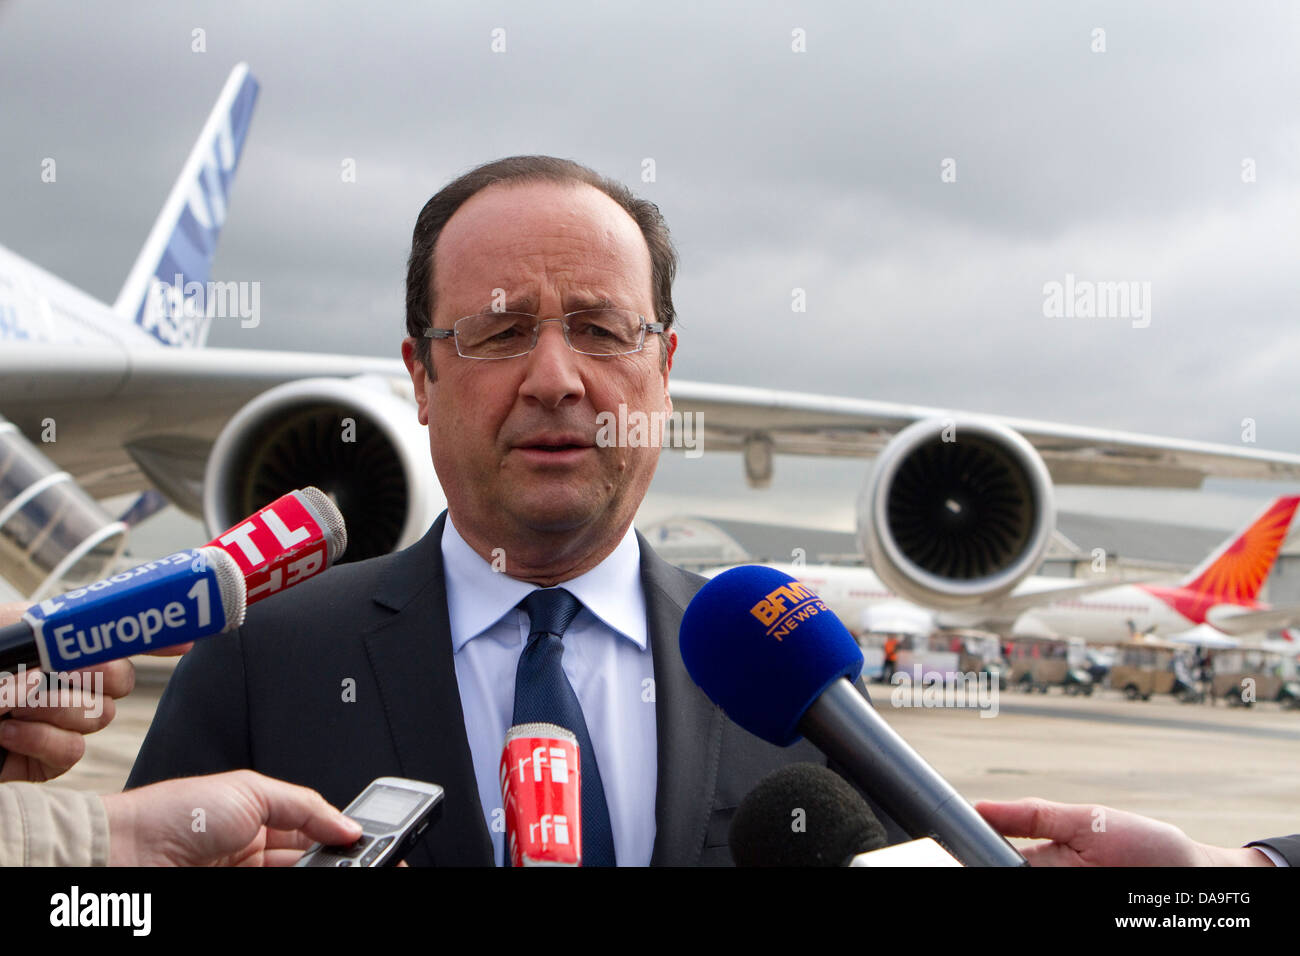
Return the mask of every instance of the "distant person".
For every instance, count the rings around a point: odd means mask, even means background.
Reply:
[[[1194,672],[1193,663],[1195,659],[1193,653],[1189,651],[1176,654],[1172,664],[1177,684],[1175,691],[1178,697],[1185,702],[1200,702],[1202,695],[1199,686],[1199,669]]]
[[[897,666],[900,642],[897,636],[891,634],[886,639],[884,646],[884,660],[882,672],[882,683],[890,683]]]
[[[1212,656],[1207,648],[1198,648],[1198,672],[1202,699],[1206,700],[1211,704],[1215,703],[1213,691],[1214,669]]]

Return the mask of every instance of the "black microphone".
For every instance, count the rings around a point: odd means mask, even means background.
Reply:
[[[913,837],[932,837],[966,866],[1028,866],[1023,857],[881,718],[851,682],[864,666],[860,649],[839,620],[810,588],[778,570],[746,565],[726,571],[705,584],[685,610],[680,633],[681,656],[693,680],[736,724],[772,743],[787,747],[806,735]]]
[[[815,763],[794,763],[766,775],[740,803],[728,832],[732,859],[738,867],[846,867],[854,856],[881,848],[887,843],[884,827],[858,792],[836,773]]]

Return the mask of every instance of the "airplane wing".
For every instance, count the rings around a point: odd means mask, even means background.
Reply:
[[[1044,605],[1106,590],[1134,582],[1112,578],[1078,582],[1056,586],[1040,587],[1028,581],[1023,582],[1005,597],[978,605],[969,613],[980,616],[988,623],[1009,623],[1025,612]]]
[[[1222,632],[1234,636],[1284,629],[1300,625],[1300,605],[1294,604],[1283,606],[1277,606],[1264,610],[1244,610],[1225,606],[1221,608],[1212,608],[1207,615],[1208,622]]]
[[[149,486],[130,451],[166,458],[201,460],[227,419],[246,402],[269,387],[303,378],[372,375],[385,379],[400,398],[409,396],[409,378],[400,360],[360,356],[235,349],[174,350],[63,346],[14,342],[0,352],[0,409],[27,434],[39,434],[42,420],[53,417],[61,427],[60,442],[48,447],[49,455],[98,498]],[[922,419],[962,419],[966,412],[841,397],[677,380],[670,385],[675,411],[697,414],[697,438],[704,449],[751,454],[756,442],[770,454],[871,458],[901,428]],[[1041,453],[1056,483],[1196,488],[1207,476],[1263,480],[1300,479],[1300,455],[1015,418],[989,417],[1019,432]]]
[[[755,459],[755,471],[760,473],[772,454],[873,457],[893,435],[914,422],[927,419],[954,420],[970,417],[969,413],[946,409],[748,387],[679,381],[671,384],[674,410],[702,415],[697,425],[704,449],[742,452]],[[1040,452],[1055,483],[1197,488],[1207,476],[1264,480],[1300,480],[1300,455],[1009,417],[980,415],[981,419],[996,421],[1018,432]]]
[[[42,443],[41,450],[96,499],[152,487],[150,478],[175,500],[178,484],[200,482],[209,449],[230,417],[251,399],[275,385],[315,377],[348,378],[364,375],[377,377],[403,398],[410,396],[410,381],[401,360],[355,356],[255,350],[82,347],[13,342],[0,349],[0,412],[34,440],[47,422],[55,424],[57,440]]]

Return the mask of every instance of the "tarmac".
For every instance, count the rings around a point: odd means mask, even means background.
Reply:
[[[1181,703],[1167,696],[1130,702],[1115,691],[1100,690],[1090,698],[1002,691],[997,697],[997,716],[982,716],[978,709],[946,706],[894,706],[890,688],[875,683],[869,686],[878,710],[901,735],[969,800],[1009,800],[1030,796],[1132,811],[1173,823],[1199,842],[1235,847],[1254,839],[1300,832],[1300,710],[1287,711],[1270,702],[1249,708]],[[86,757],[57,783],[102,794],[119,790],[124,784],[175,661],[168,658],[137,658],[137,687],[130,696],[118,702],[117,715],[109,727],[87,738]]]

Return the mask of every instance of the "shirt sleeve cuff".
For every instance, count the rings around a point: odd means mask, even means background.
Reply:
[[[1280,854],[1275,850],[1265,845],[1257,844],[1248,844],[1248,847],[1259,851],[1269,858],[1275,867],[1289,867],[1290,863]]]

